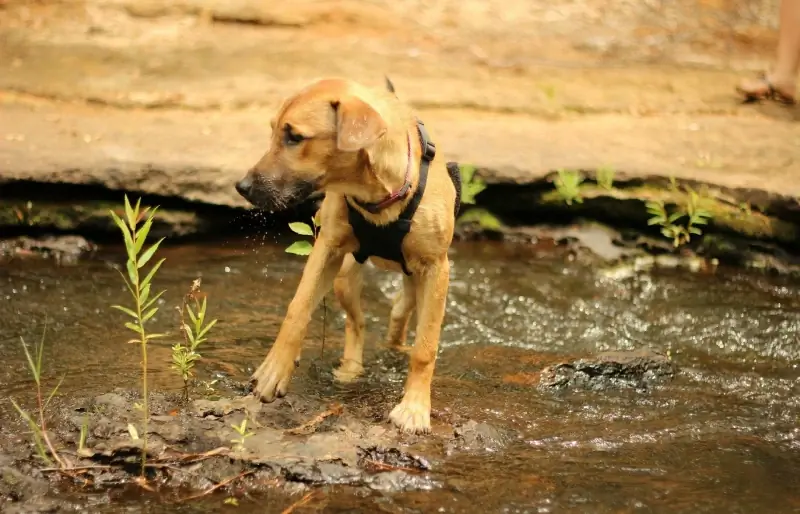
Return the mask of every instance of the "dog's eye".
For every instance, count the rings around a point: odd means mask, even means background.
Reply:
[[[305,139],[303,135],[293,132],[292,128],[287,124],[284,131],[284,143],[289,146],[297,145]]]

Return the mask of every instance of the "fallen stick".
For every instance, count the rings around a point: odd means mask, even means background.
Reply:
[[[312,491],[305,495],[305,496],[282,511],[281,514],[290,514],[296,509],[310,502],[315,493],[316,492]]]
[[[321,413],[307,422],[295,428],[285,430],[285,433],[296,435],[306,435],[312,433],[316,428],[320,424],[327,418],[333,415],[340,415],[343,410],[342,404],[337,403],[327,410]]]
[[[53,467],[49,468],[42,468],[38,471],[45,472],[58,472],[81,471],[95,469],[112,469],[114,466],[104,465],[89,465],[85,466],[81,466],[64,468]]]
[[[251,471],[246,471],[222,481],[206,490],[200,493],[178,500],[178,502],[183,502],[188,501],[206,496],[219,489],[245,476],[255,473],[255,470],[249,470]]]

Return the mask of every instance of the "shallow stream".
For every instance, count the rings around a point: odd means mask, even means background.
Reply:
[[[450,296],[433,391],[434,426],[451,414],[487,423],[514,435],[504,448],[460,453],[436,462],[429,473],[436,486],[429,490],[387,493],[344,486],[324,487],[320,499],[295,512],[695,512],[800,512],[800,286],[788,280],[721,269],[712,274],[660,270],[625,280],[599,279],[595,269],[552,247],[482,243],[454,244]],[[19,340],[38,341],[46,322],[45,372],[49,378],[67,374],[60,393],[83,396],[137,386],[139,355],[122,326],[122,316],[108,306],[129,301],[120,277],[111,264],[123,262],[120,248],[105,248],[92,259],[65,268],[37,261],[13,261],[0,268],[0,394],[29,401],[32,390]],[[208,296],[208,314],[220,320],[202,351],[201,378],[246,379],[268,351],[297,283],[304,260],[284,253],[284,244],[243,241],[163,248],[166,261],[154,287],[167,290],[153,329],[175,331],[179,298],[198,275]],[[399,399],[405,372],[386,364],[386,351],[379,346],[399,276],[369,269],[363,299],[367,314],[366,378],[350,386],[333,384],[329,372],[341,354],[344,321],[331,293],[328,302],[325,344],[322,352],[322,309],[316,312],[307,337],[303,362],[296,372],[289,393],[343,402],[372,402],[388,408]],[[539,372],[546,364],[605,351],[642,348],[668,354],[681,370],[675,377],[644,389],[550,392],[536,387]],[[69,492],[69,500],[86,512],[281,512],[294,500],[278,494],[243,498],[237,509],[223,503],[224,493],[177,506],[161,504],[155,496],[129,492],[109,501],[106,492]],[[153,388],[177,390],[181,382],[169,368],[170,348],[163,343],[152,347],[150,360]],[[4,447],[24,439],[24,429],[8,401],[0,402],[0,438]]]

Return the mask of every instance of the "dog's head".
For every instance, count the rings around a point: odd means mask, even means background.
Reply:
[[[340,182],[359,180],[354,174],[364,168],[371,157],[370,150],[387,132],[387,122],[376,109],[374,93],[347,80],[329,79],[316,82],[284,101],[276,116],[271,121],[272,132],[270,149],[236,185],[236,190],[253,205],[267,210],[281,210],[300,203],[330,185]]]

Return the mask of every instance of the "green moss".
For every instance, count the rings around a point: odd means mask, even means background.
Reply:
[[[117,230],[108,213],[109,209],[116,210],[120,207],[113,203],[98,201],[88,201],[77,204],[53,202],[33,202],[18,200],[0,200],[0,227],[32,227],[71,231],[80,231],[88,229],[100,232],[113,232]],[[197,231],[202,223],[196,214],[190,211],[162,209],[154,226],[154,232],[184,235]]]
[[[704,207],[712,216],[709,225],[713,229],[730,231],[748,238],[773,240],[785,243],[797,243],[800,232],[795,224],[748,209],[742,208],[741,204],[737,204],[709,195],[704,198]],[[645,203],[649,201],[663,201],[665,205],[684,205],[689,195],[683,191],[666,189],[651,185],[622,189],[616,187],[609,190],[584,183],[581,188],[581,196],[586,200],[611,200],[604,202],[605,209],[613,211],[616,201],[626,204],[618,206],[625,211],[624,215],[630,214],[630,201],[641,203],[641,220],[635,219],[630,221],[646,220],[647,215]],[[541,194],[539,202],[546,205],[568,209],[578,212],[592,208],[591,204],[565,205],[562,197],[557,190],[549,190]],[[609,217],[617,217],[614,212],[609,212]]]

